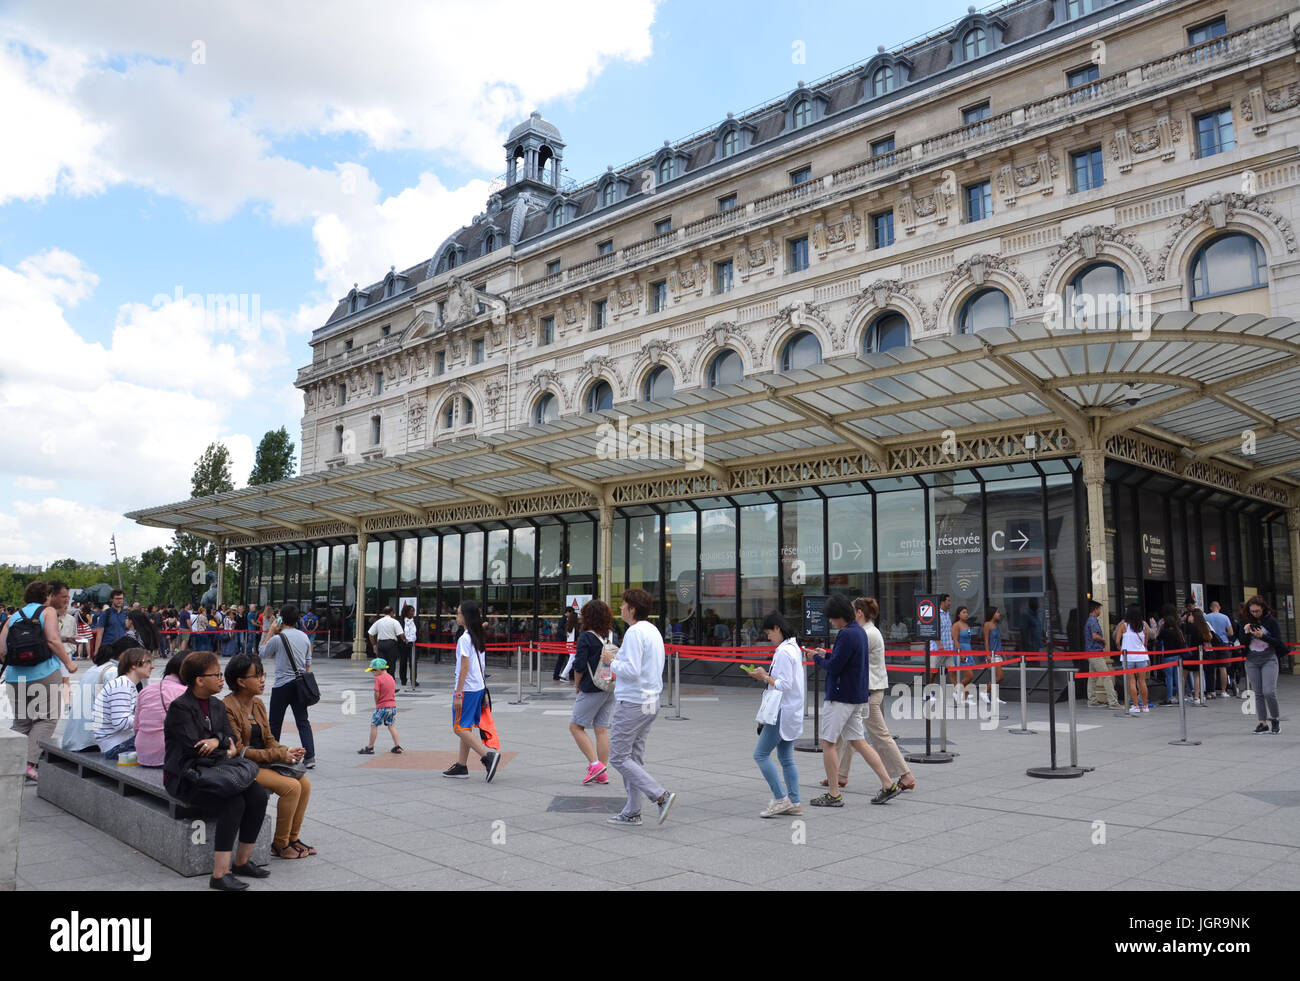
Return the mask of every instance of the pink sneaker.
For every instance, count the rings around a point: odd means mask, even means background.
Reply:
[[[583,781],[584,786],[594,781],[603,782],[607,782],[607,777],[604,777],[606,769],[606,765],[598,761],[590,764],[586,775]]]
[[[609,783],[609,778],[607,773],[602,772],[600,776],[594,781],[599,785],[605,785]]]

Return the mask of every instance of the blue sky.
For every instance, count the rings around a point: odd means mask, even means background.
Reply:
[[[129,554],[169,538],[121,519],[122,511],[188,497],[188,474],[207,441],[222,438],[235,453],[237,485],[246,481],[253,447],[264,431],[284,424],[297,441],[301,410],[291,380],[310,356],[306,337],[353,281],[370,282],[429,257],[443,237],[483,208],[486,182],[504,171],[503,135],[534,107],[562,130],[568,175],[579,182],[792,89],[956,20],[967,11],[961,2],[802,4],[631,0],[617,5],[581,0],[557,6],[563,16],[541,23],[535,2],[387,3],[359,23],[352,4],[300,3],[293,15],[244,0],[221,5],[220,16],[200,7],[159,10],[142,0],[104,6],[87,1],[51,7],[20,2],[0,8],[0,88],[18,96],[0,107],[5,132],[31,134],[0,149],[0,340],[43,366],[22,375],[0,368],[0,406],[10,421],[0,454],[0,562],[48,562],[67,555],[101,560],[111,532]],[[171,296],[178,285],[187,294],[257,294],[261,323],[214,324]],[[33,432],[42,433],[39,451],[14,452]]]

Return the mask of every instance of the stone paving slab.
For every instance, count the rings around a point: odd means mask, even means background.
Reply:
[[[522,705],[507,705],[514,691],[495,692],[494,709],[507,760],[490,786],[474,763],[469,781],[440,778],[457,747],[448,725],[449,685],[444,670],[423,675],[420,697],[400,697],[398,724],[407,754],[389,755],[382,732],[373,758],[355,753],[367,738],[372,688],[359,663],[336,659],[315,665],[324,698],[311,712],[318,762],[303,835],[321,854],[298,861],[272,861],[272,878],[253,883],[254,890],[790,890],[1139,890],[1300,888],[1300,773],[1294,765],[1300,729],[1257,737],[1238,700],[1218,700],[1187,714],[1196,747],[1169,746],[1179,735],[1179,711],[1168,707],[1136,718],[1080,710],[1079,760],[1097,769],[1076,780],[1035,780],[1024,770],[1049,764],[1045,705],[1030,706],[1039,735],[1016,736],[973,719],[950,719],[947,731],[961,754],[950,764],[912,764],[919,788],[879,808],[868,803],[879,783],[861,759],[855,760],[843,809],[811,808],[824,773],[820,754],[796,753],[805,812],[800,818],[759,819],[770,794],[752,759],[757,689],[687,688],[689,721],[668,721],[676,708],[665,707],[650,733],[644,762],[657,779],[680,795],[668,822],[657,826],[650,806],[639,829],[610,826],[604,817],[624,799],[622,779],[612,772],[607,786],[581,784],[586,767],[560,715],[573,694],[556,687]],[[187,880],[38,797],[29,787],[23,798],[18,874],[20,889],[204,890],[204,879]],[[911,747],[923,745],[924,722],[890,715],[890,729]],[[1300,701],[1300,679],[1283,675],[1279,690],[1284,709]],[[591,801],[596,812],[551,810],[557,799]],[[1058,736],[1059,763],[1068,762],[1068,737]],[[284,728],[285,742],[297,740],[291,717]]]

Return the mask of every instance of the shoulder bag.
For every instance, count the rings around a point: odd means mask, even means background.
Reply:
[[[773,686],[765,684],[758,713],[755,720],[760,726],[767,725],[775,725],[778,721],[783,693]],[[769,671],[771,675],[775,666],[775,654]]]
[[[613,690],[616,682],[609,665],[603,663],[599,663],[594,671],[587,672],[592,683],[603,692]],[[586,631],[602,643],[602,653],[614,646],[593,631]]]
[[[321,696],[318,684],[315,678],[311,673],[300,670],[293,653],[282,633],[275,636],[280,642],[288,656],[295,675],[295,684],[298,697],[305,706],[311,706],[320,701]]]
[[[279,775],[295,779],[300,779],[306,775],[306,766],[300,762],[298,763],[276,763],[268,764],[267,767]]]

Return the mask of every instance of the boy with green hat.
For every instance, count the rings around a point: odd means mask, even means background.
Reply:
[[[374,691],[375,709],[372,715],[368,746],[358,751],[360,755],[373,755],[379,725],[387,727],[394,743],[391,753],[400,754],[404,752],[400,744],[397,731],[394,725],[396,714],[395,682],[388,670],[388,662],[382,658],[375,658],[365,670],[374,673]]]

